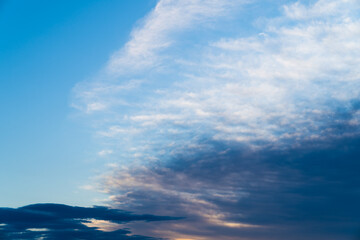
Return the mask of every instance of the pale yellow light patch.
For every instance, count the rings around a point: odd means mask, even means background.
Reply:
[[[120,224],[119,224],[104,220],[90,219],[88,220],[91,222],[83,222],[81,223],[88,227],[94,227],[101,231],[108,232],[114,231],[120,229],[122,225]]]
[[[211,215],[207,215],[203,216],[206,217],[208,221],[209,222],[216,225],[233,228],[248,228],[261,227],[257,225],[243,223],[235,222],[230,222],[222,220],[222,218],[224,218],[223,214],[213,214]]]

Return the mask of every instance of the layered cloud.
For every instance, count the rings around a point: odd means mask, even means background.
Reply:
[[[15,209],[11,208],[0,208],[0,235],[2,239],[155,239],[150,237],[132,235],[130,231],[123,229],[121,224],[133,221],[153,221],[174,220],[175,218],[155,216],[151,215],[136,215],[129,212],[103,207],[76,207],[59,204],[34,204]]]
[[[360,180],[358,173],[360,166],[358,161],[360,137],[327,142],[319,141],[304,142],[302,147],[284,150],[268,149],[253,151],[234,144],[229,151],[225,149],[230,146],[215,142],[211,143],[213,147],[212,151],[198,152],[196,156],[180,155],[168,163],[133,169],[120,168],[105,177],[102,185],[111,196],[109,202],[120,208],[126,207],[136,211],[188,217],[172,223],[165,222],[157,225],[131,224],[137,232],[163,237],[193,239],[322,239],[353,239],[360,228],[358,202],[360,197],[358,187]]]
[[[130,39],[110,60],[104,74],[95,82],[81,83],[74,89],[74,106],[83,111],[95,127],[96,132],[116,162],[108,173],[104,174],[100,187],[110,195],[109,202],[115,206],[141,212],[188,217],[183,220],[151,226],[132,224],[136,232],[177,239],[345,239],[355,235],[359,209],[356,205],[359,197],[357,172],[360,168],[357,162],[360,128],[360,69],[360,3],[355,0],[286,1],[284,5],[266,1],[159,1],[155,8],[132,32]]]
[[[211,16],[212,28],[219,27],[214,19],[222,19],[225,13],[232,13],[225,1],[194,2],[190,4],[174,1],[160,1],[156,8],[144,21],[143,26],[135,29],[130,40],[117,56],[110,61],[109,65],[123,72],[118,81],[114,80],[96,82],[97,86],[80,85],[77,89],[78,106],[88,112],[110,113],[108,117],[116,120],[106,119],[100,133],[105,136],[126,136],[139,134],[141,139],[145,132],[161,137],[189,140],[189,133],[196,129],[196,135],[209,134],[215,140],[228,140],[249,143],[277,142],[281,144],[303,139],[320,138],[326,134],[328,121],[340,106],[351,110],[359,94],[359,65],[360,48],[357,43],[360,37],[359,22],[356,12],[359,8],[357,1],[320,1],[308,6],[298,2],[284,6],[282,16],[268,20],[259,32],[251,36],[232,38],[215,35],[208,39],[199,37],[191,41],[185,41],[188,46],[183,46],[179,35],[185,27],[195,30],[198,25],[206,25]],[[144,61],[165,57],[169,53],[174,58],[149,70]],[[131,66],[133,57],[145,74],[133,73],[130,67],[125,64],[114,64],[126,60]],[[163,52],[159,52],[156,44],[160,42],[176,42],[179,47],[184,47],[183,54],[174,51],[170,44],[161,44]],[[354,110],[351,124],[358,125],[358,112]],[[189,33],[180,35],[184,38],[191,38],[193,31]],[[164,21],[168,14],[172,16],[169,21]],[[155,39],[154,35],[169,41]],[[132,79],[131,74],[143,80]],[[126,50],[138,47],[142,50]]]

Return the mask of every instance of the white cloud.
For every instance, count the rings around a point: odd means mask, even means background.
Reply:
[[[225,15],[233,7],[245,1],[240,1],[206,0],[208,1],[198,0],[160,0],[155,8],[144,20],[140,27],[134,29],[131,34],[131,38],[121,50],[115,53],[108,64],[108,70],[115,73],[128,74],[134,70],[137,71],[159,64],[163,56],[160,53],[171,46],[175,41],[173,36],[182,31],[193,28],[221,15]]]
[[[209,35],[205,40],[187,39],[187,54],[176,53],[176,66],[171,62],[161,60],[173,56],[170,47],[182,41],[177,35],[185,30],[193,31],[211,21],[212,25],[207,32],[216,32],[217,28],[222,28],[216,22],[227,14],[231,15],[235,22],[237,13],[231,10],[233,6],[242,5],[246,1],[182,1],[168,0],[159,2],[156,7],[133,32],[129,41],[110,61],[108,66],[111,71],[122,74],[121,83],[101,84],[78,89],[78,96],[86,107],[84,112],[99,111],[106,112],[106,119],[98,125],[100,135],[113,138],[115,144],[121,144],[126,138],[127,148],[146,146],[145,151],[154,151],[148,154],[137,152],[135,156],[146,156],[166,152],[172,155],[185,146],[189,146],[195,142],[203,135],[216,140],[237,141],[257,147],[259,142],[283,145],[308,139],[321,138],[332,134],[327,125],[332,118],[336,117],[336,105],[341,104],[350,111],[352,100],[359,98],[360,90],[360,22],[357,12],[360,2],[353,0],[343,1],[337,0],[325,1],[321,0],[307,5],[300,2],[293,2],[282,7],[283,15],[269,18],[268,24],[252,34],[245,36],[234,33],[233,28],[226,37],[218,34]],[[150,66],[156,70],[160,63],[170,70],[166,72],[147,74]],[[359,116],[354,113],[348,123],[358,128]],[[141,77],[141,84],[130,79],[135,69]],[[164,146],[162,151],[149,150],[159,145]]]
[[[129,118],[137,122],[141,122],[145,125],[154,124],[163,130],[171,122],[175,125],[189,125],[200,134],[212,132],[215,139],[248,142],[263,140],[273,142],[287,142],[291,139],[296,140],[319,137],[324,134],[322,129],[328,124],[327,115],[335,113],[331,102],[347,102],[359,97],[360,61],[360,20],[351,13],[359,6],[355,1],[320,1],[312,5],[307,6],[296,3],[285,7],[285,14],[280,21],[273,22],[259,35],[243,38],[222,38],[209,44],[202,56],[193,60],[191,66],[186,69],[186,77],[141,109],[141,114]],[[293,23],[294,13],[307,12],[306,18],[297,17],[298,22]],[[356,123],[355,118],[351,123]]]
[[[77,109],[87,114],[91,114],[99,112],[109,111],[113,108],[117,106],[128,106],[131,104],[121,95],[127,92],[131,91],[140,87],[142,83],[142,80],[136,79],[131,79],[124,83],[116,83],[112,81],[106,81],[102,79],[101,81],[87,82],[80,83],[75,86],[73,90],[74,96],[72,106]]]
[[[285,13],[290,19],[301,20],[327,17],[331,17],[348,14],[351,12],[358,10],[360,6],[358,0],[319,0],[309,7],[304,5],[299,1],[295,2],[295,3],[284,6]]]
[[[113,152],[113,150],[109,149],[105,149],[98,152],[98,154],[99,156],[103,157],[109,155],[111,155]]]
[[[40,232],[49,231],[49,229],[45,228],[28,228],[25,230],[35,232]]]

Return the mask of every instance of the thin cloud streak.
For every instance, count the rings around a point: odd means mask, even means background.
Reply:
[[[207,21],[211,21],[211,19],[226,15],[233,7],[246,1],[229,1],[211,0],[207,1],[195,0],[186,0],[182,1],[172,0],[163,0],[158,2],[155,8],[144,20],[140,27],[134,29],[131,34],[131,38],[120,51],[113,55],[108,65],[108,71],[120,74],[128,74],[134,71],[141,71],[160,64],[164,57],[161,53],[175,43],[173,36],[187,29],[192,29],[196,26],[202,25]]]

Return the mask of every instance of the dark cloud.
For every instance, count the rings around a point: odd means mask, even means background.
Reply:
[[[299,142],[293,141],[292,147],[282,148],[269,144],[260,149],[252,149],[234,142],[201,141],[208,146],[205,150],[188,150],[167,161],[153,163],[146,168],[135,168],[125,173],[120,169],[114,171],[111,178],[128,181],[130,176],[141,184],[129,184],[111,185],[104,179],[104,185],[113,195],[114,205],[119,205],[127,200],[127,208],[136,211],[178,216],[186,216],[186,219],[171,223],[162,223],[156,226],[148,227],[140,223],[136,230],[142,234],[156,232],[166,229],[170,232],[167,236],[176,236],[181,235],[204,237],[208,239],[317,239],[356,239],[360,228],[360,138],[357,127],[348,122],[359,105],[354,103],[346,110],[332,114],[332,118],[320,139]],[[249,224],[241,226],[233,223]]]
[[[138,215],[128,212],[101,206],[89,207],[80,207],[57,204],[35,204],[17,208],[0,208],[0,239],[156,239],[149,237],[132,235],[128,229],[123,229],[107,232],[102,231],[96,227],[88,227],[82,223],[89,223],[92,219],[99,220],[105,220],[114,223],[127,223],[133,221],[145,221],[149,222],[153,221],[174,220],[174,218],[164,216],[144,215]]]

